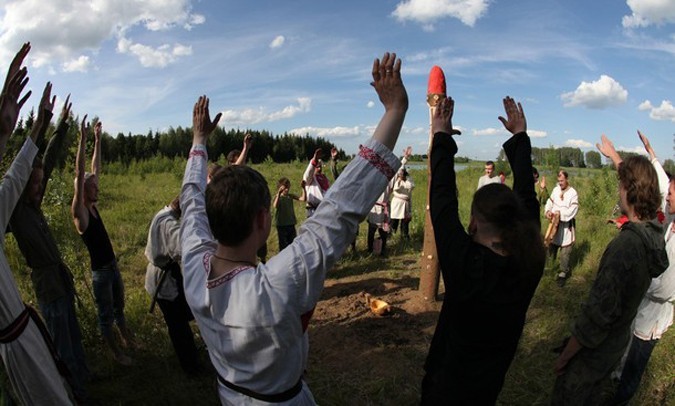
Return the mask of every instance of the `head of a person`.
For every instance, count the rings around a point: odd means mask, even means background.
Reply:
[[[407,181],[408,174],[407,170],[405,168],[401,168],[398,172],[397,174],[400,179],[405,181],[406,179]]]
[[[523,203],[513,191],[508,186],[494,183],[478,189],[474,195],[471,208],[471,218],[469,230],[475,240],[479,228],[486,231],[500,238],[503,249],[517,261],[525,271],[536,271],[537,267],[544,265],[545,253],[541,233],[538,223],[530,218]]]
[[[290,180],[286,177],[281,177],[278,182],[277,187],[278,188],[284,187],[283,196],[288,195],[291,185],[291,184]]]
[[[84,176],[84,193],[85,203],[96,203],[98,200],[99,187],[98,186],[98,179],[95,174],[90,172],[86,172]]]
[[[539,181],[539,176],[540,176],[538,171],[537,168],[533,167],[533,175],[534,181],[535,183]]]
[[[207,184],[210,183],[213,177],[217,172],[223,168],[223,166],[217,163],[212,163],[208,165],[207,174]]]
[[[630,156],[623,161],[618,167],[620,201],[621,209],[624,214],[634,213],[637,218],[643,221],[654,219],[661,202],[661,198],[656,171],[651,163],[646,157],[640,156]]]
[[[169,204],[170,209],[171,209],[178,219],[181,217],[182,213],[180,205],[180,195],[177,195]]]
[[[493,177],[494,169],[495,169],[495,165],[493,161],[487,161],[485,164],[485,174],[489,177]]]
[[[257,242],[261,246],[266,241],[270,231],[271,223],[271,216],[270,211],[271,197],[266,180],[259,172],[247,166],[239,165],[231,165],[217,172],[211,181],[207,186],[205,194],[206,212],[212,234],[220,244],[231,247],[239,246],[253,233],[260,238]]]
[[[675,177],[669,175],[669,187],[667,197],[667,210],[669,214],[675,214]]]
[[[241,151],[237,149],[233,149],[235,150],[232,150],[228,153],[227,158],[228,164],[231,165],[235,164],[238,159],[239,159],[241,152]]]
[[[568,176],[569,178],[568,172],[563,170],[559,170],[557,178],[558,184],[562,190],[566,190],[569,185]]]
[[[43,168],[42,161],[36,157],[33,163],[32,170],[29,180],[24,191],[24,195],[28,203],[37,207],[42,199],[43,193],[44,193],[43,186],[44,172]]]

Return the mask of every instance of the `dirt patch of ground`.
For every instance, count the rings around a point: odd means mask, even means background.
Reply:
[[[307,376],[310,386],[320,404],[403,404],[414,404],[419,402],[419,387],[423,374],[423,364],[436,325],[441,302],[430,303],[423,300],[418,290],[419,280],[417,272],[389,272],[385,271],[327,280],[323,293],[310,324],[310,363]],[[391,305],[391,312],[385,316],[377,316],[370,310],[365,297],[366,293]]]

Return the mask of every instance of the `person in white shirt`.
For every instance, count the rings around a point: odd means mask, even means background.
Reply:
[[[551,221],[558,211],[560,215],[560,220],[557,232],[554,236],[549,247],[549,254],[555,259],[560,250],[560,270],[557,276],[559,283],[563,284],[566,279],[570,277],[571,273],[570,259],[572,248],[575,242],[575,218],[579,209],[578,195],[576,191],[569,183],[568,179],[569,175],[565,170],[558,171],[558,185],[553,189],[545,206],[545,217]]]
[[[488,184],[495,183],[501,183],[501,179],[497,176],[492,176],[494,175],[495,165],[493,161],[487,161],[485,164],[485,175],[480,177],[478,183],[477,190],[484,186]]]
[[[218,375],[220,403],[230,405],[266,405],[273,402],[282,405],[312,405],[316,403],[302,376],[307,365],[308,353],[307,325],[322,291],[326,273],[342,255],[351,241],[357,227],[396,172],[400,163],[392,152],[401,129],[408,106],[408,97],[400,75],[401,61],[387,52],[373,63],[373,85],[386,110],[370,141],[361,147],[357,156],[346,168],[311,218],[303,224],[297,237],[289,246],[264,264],[256,263],[256,251],[267,240],[271,226],[271,198],[266,180],[260,173],[246,166],[230,166],[217,173],[206,187],[207,141],[222,115],[210,119],[207,96],[200,97],[193,110],[193,143],[187,165],[180,199],[183,212],[181,238],[185,293]]]

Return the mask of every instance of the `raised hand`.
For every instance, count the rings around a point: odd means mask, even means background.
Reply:
[[[336,147],[332,147],[331,150],[331,158],[335,160],[336,159],[338,155],[338,151]]]
[[[15,56],[8,71],[6,79],[3,85],[2,93],[0,93],[0,156],[3,155],[6,142],[14,129],[21,109],[24,104],[30,96],[32,92],[27,92],[21,99],[20,96],[29,80],[26,67],[21,67],[24,59],[30,49],[30,43],[25,43]]]
[[[69,118],[72,105],[72,102],[69,102],[70,94],[68,94],[61,111],[59,120],[61,121],[65,121]]]
[[[373,64],[372,71],[373,82],[370,83],[375,89],[379,98],[386,110],[395,109],[403,111],[407,111],[408,105],[408,98],[406,90],[402,83],[400,71],[401,69],[401,60],[396,58],[396,53],[389,54],[387,51],[381,61],[376,58]]]
[[[212,121],[210,117],[209,108],[209,99],[204,95],[199,97],[198,101],[195,104],[193,110],[193,143],[202,144],[206,144],[208,137],[215,129],[223,113],[218,113]]]
[[[314,153],[313,158],[313,159],[315,163],[318,163],[318,160],[321,159],[322,155],[322,151],[321,148],[317,148]]]
[[[6,93],[8,86],[9,81],[20,71],[24,60],[31,48],[30,42],[28,42],[23,44],[21,48],[17,53],[10,64],[8,71],[2,91],[2,94]]]
[[[252,145],[253,139],[252,135],[249,133],[247,133],[244,138],[243,143],[243,149],[250,149],[251,145]]]
[[[87,119],[88,115],[85,115],[82,120],[80,124],[80,139],[81,145],[86,145],[86,140],[90,131],[91,127],[90,123],[87,122]]]
[[[648,138],[639,131],[641,130],[637,130],[638,135],[644,146],[646,151],[650,156],[650,160],[656,158],[656,156],[655,152],[650,143]]]
[[[94,132],[95,140],[98,141],[99,141],[102,133],[102,123],[103,122],[99,121],[95,124],[94,128]]]
[[[30,135],[34,142],[37,142],[44,134],[52,116],[52,112],[56,101],[56,96],[51,96],[52,85],[51,82],[47,82],[40,101],[36,122],[31,131]]]
[[[431,128],[433,134],[440,132],[446,133],[451,135],[460,134],[458,130],[453,130],[452,125],[452,117],[454,113],[454,100],[450,97],[445,98],[441,98],[437,106],[434,110],[432,114]]]
[[[403,156],[407,159],[409,159],[412,154],[412,148],[410,145],[403,150]]]
[[[601,143],[596,143],[597,149],[606,157],[611,159],[617,168],[622,161],[622,159],[617,152],[612,142],[603,134],[601,137]]]
[[[498,118],[502,123],[506,129],[514,135],[527,130],[527,127],[525,115],[521,105],[518,101],[517,105],[515,100],[509,96],[508,96],[503,99],[503,103],[507,118],[500,116]]]

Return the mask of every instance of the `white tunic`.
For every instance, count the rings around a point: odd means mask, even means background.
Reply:
[[[399,166],[398,160],[385,146],[371,140],[347,167],[327,193],[314,215],[301,226],[298,237],[286,248],[267,262],[256,267],[243,267],[215,279],[209,279],[211,257],[218,245],[211,236],[205,210],[204,195],[207,163],[205,146],[193,145],[187,165],[181,196],[183,214],[181,237],[185,291],[187,300],[194,314],[203,338],[208,347],[211,360],[220,376],[232,383],[258,393],[270,395],[286,391],[299,381],[307,364],[308,350],[307,336],[301,325],[301,316],[313,310],[322,291],[326,273],[341,256],[352,240],[358,226]],[[219,383],[220,400],[224,404],[267,404],[236,392]],[[316,403],[305,383],[297,396],[281,405],[310,405]]]
[[[37,327],[30,319],[23,333],[15,340],[6,344],[0,344],[0,354],[4,362],[11,383],[21,403],[28,405],[68,405],[73,404],[69,397],[67,388],[57,369],[54,361]],[[32,140],[28,138],[0,184],[0,228],[5,230],[15,206],[31,174],[33,160],[38,151]],[[25,308],[4,252],[5,233],[0,234],[0,243],[3,248],[0,253],[0,329],[4,329],[18,317]]]
[[[149,262],[146,268],[145,289],[153,297],[162,274],[162,267],[167,266],[172,261],[180,263],[181,259],[180,236],[180,219],[177,218],[170,207],[166,206],[155,215],[151,223],[148,233],[148,237],[145,251],[145,255]],[[168,300],[174,300],[178,295],[177,281],[168,273],[164,278],[157,296],[158,298]]]
[[[497,183],[501,183],[499,176],[489,177],[488,175],[484,175],[479,178],[477,189],[477,190],[484,186],[488,184]]]
[[[412,192],[415,186],[413,181],[408,177],[405,181],[397,178],[394,183],[392,192],[391,209],[391,219],[402,219],[411,217],[411,202]]]
[[[552,241],[552,244],[563,247],[573,244],[575,241],[575,228],[572,221],[578,213],[579,206],[578,199],[578,195],[575,189],[570,186],[562,193],[559,185],[552,190],[549,198],[546,203],[545,208],[545,212],[560,212],[560,221],[557,232]]]

